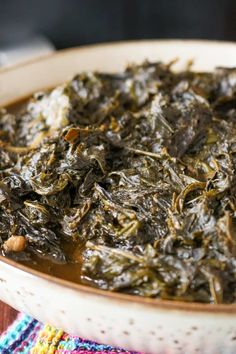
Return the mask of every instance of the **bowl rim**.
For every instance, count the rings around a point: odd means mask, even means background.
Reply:
[[[10,71],[14,71],[17,68],[28,66],[30,64],[35,63],[46,60],[49,58],[62,55],[68,53],[72,53],[75,51],[83,51],[88,49],[105,48],[109,47],[129,46],[140,44],[141,45],[166,43],[170,45],[177,44],[182,44],[184,43],[190,45],[215,45],[217,44],[221,46],[236,46],[236,41],[227,41],[219,39],[194,39],[190,38],[186,39],[176,38],[169,38],[165,39],[161,38],[159,39],[140,39],[132,40],[134,39],[126,40],[117,40],[105,42],[101,42],[93,44],[88,44],[77,46],[56,50],[52,52],[40,55],[34,58],[28,59],[22,62],[0,68],[0,74]]]
[[[188,312],[203,313],[235,315],[236,313],[236,303],[232,304],[209,304],[194,302],[190,302],[167,300],[137,296],[95,288],[63,279],[34,269],[29,266],[23,265],[15,261],[4,256],[0,255],[0,267],[3,262],[5,266],[16,269],[22,272],[27,276],[29,275],[40,278],[54,284],[92,296],[100,297],[107,300],[130,304],[130,302],[137,305],[142,305],[153,309],[166,310],[171,311],[175,310]],[[119,47],[118,46],[143,44],[144,45],[158,43],[167,43],[171,45],[179,43],[183,43],[191,45],[201,44],[206,45],[217,44],[221,46],[227,45],[236,47],[236,43],[232,41],[213,40],[201,39],[149,39],[145,40],[134,40],[118,41],[86,45],[59,50],[21,63],[0,69],[0,75],[21,68],[27,67],[28,65],[42,61],[46,61],[50,58],[60,56],[64,54],[80,51],[84,51],[88,49],[105,48],[113,46]],[[23,98],[17,99],[17,98],[13,101],[16,103]],[[7,102],[6,106],[13,102]]]
[[[218,314],[236,315],[236,304],[214,304],[194,302],[189,302],[169,300],[164,300],[156,298],[151,298],[126,294],[118,292],[113,292],[109,290],[104,290],[81,284],[66,280],[40,271],[19,263],[0,254],[0,267],[2,262],[7,267],[13,268],[25,274],[25,276],[31,276],[42,279],[50,283],[72,290],[77,291],[86,295],[97,297],[107,300],[114,301],[123,304],[123,303],[141,305],[154,309],[173,311],[179,311],[199,313]]]
[[[39,56],[35,58],[28,59],[22,62],[0,68],[0,76],[13,72],[15,70],[19,70],[28,66],[44,62],[51,59],[58,57],[58,58],[66,54],[72,54],[75,52],[83,52],[88,50],[92,51],[98,49],[108,49],[114,47],[119,48],[119,47],[143,45],[162,44],[167,44],[171,46],[177,45],[200,46],[214,46],[218,45],[223,48],[234,47],[236,50],[236,42],[232,41],[227,41],[216,39],[195,39],[189,38],[185,39],[177,38],[162,38],[158,39],[152,39],[122,40],[106,42],[102,42],[93,44],[88,44],[57,50],[53,52],[44,54]],[[12,99],[8,99],[4,105],[6,106],[20,102],[26,99],[36,91],[31,90],[27,95],[20,96],[17,98]],[[56,86],[54,85],[49,85],[44,87],[45,90],[49,90]]]

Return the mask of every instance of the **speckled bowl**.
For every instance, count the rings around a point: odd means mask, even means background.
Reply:
[[[62,328],[69,333],[79,335],[97,341],[151,354],[174,354],[178,353],[187,354],[199,353],[204,354],[236,354],[236,305],[210,305],[164,301],[141,298],[115,293],[107,292],[68,282],[41,273],[20,265],[0,256],[0,299],[19,310],[29,314],[39,320]],[[6,105],[21,99],[38,90],[55,86],[82,70],[99,70],[112,71],[122,69],[127,63],[144,61],[144,59],[169,61],[177,57],[181,58],[176,67],[181,68],[190,58],[195,60],[194,68],[198,70],[210,70],[217,66],[236,66],[236,44],[223,42],[166,40],[164,41],[141,41],[89,46],[62,51],[49,56],[8,69],[0,70],[0,105]]]

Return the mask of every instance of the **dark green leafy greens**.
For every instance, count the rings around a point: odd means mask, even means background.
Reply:
[[[219,68],[211,73],[196,73],[188,70],[178,73],[173,72],[170,65],[147,62],[141,65],[128,67],[124,72],[115,74],[97,73],[83,73],[53,91],[35,94],[17,113],[10,113],[3,108],[0,113],[0,238],[2,254],[30,264],[35,254],[40,257],[39,263],[45,259],[62,264],[76,262],[81,269],[79,281],[99,288],[164,299],[218,303],[232,303],[236,301],[236,69]],[[65,243],[72,243],[74,251],[66,252]]]

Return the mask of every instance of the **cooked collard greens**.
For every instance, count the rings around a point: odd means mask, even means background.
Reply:
[[[79,74],[70,81],[49,92],[37,93],[17,110],[0,109],[0,248],[2,254],[32,266],[43,267],[44,263],[72,272],[76,271],[76,281],[103,289],[156,298],[209,303],[236,303],[236,69],[218,68],[212,73],[198,73],[188,70],[176,73],[169,64],[145,62],[141,65],[131,66],[121,73],[114,74],[91,72]]]

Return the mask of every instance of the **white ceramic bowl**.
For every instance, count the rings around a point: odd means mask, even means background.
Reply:
[[[103,291],[75,284],[52,277],[20,265],[0,256],[0,299],[19,310],[31,315],[38,320],[60,327],[69,333],[79,335],[86,338],[129,349],[151,354],[191,354],[195,353],[206,354],[236,354],[236,305],[208,305],[192,303],[188,304],[179,302],[163,301],[155,299],[148,299]],[[130,62],[141,62],[145,59],[169,61],[177,57],[181,58],[176,68],[180,68],[190,59],[194,59],[194,68],[203,71],[210,70],[217,66],[236,66],[236,44],[223,42],[166,40],[164,41],[139,41],[90,46],[61,51],[49,56],[10,69],[0,70],[0,105],[6,105],[21,99],[38,90],[55,86],[72,77],[75,73],[85,70],[98,70],[111,71],[121,70]]]

